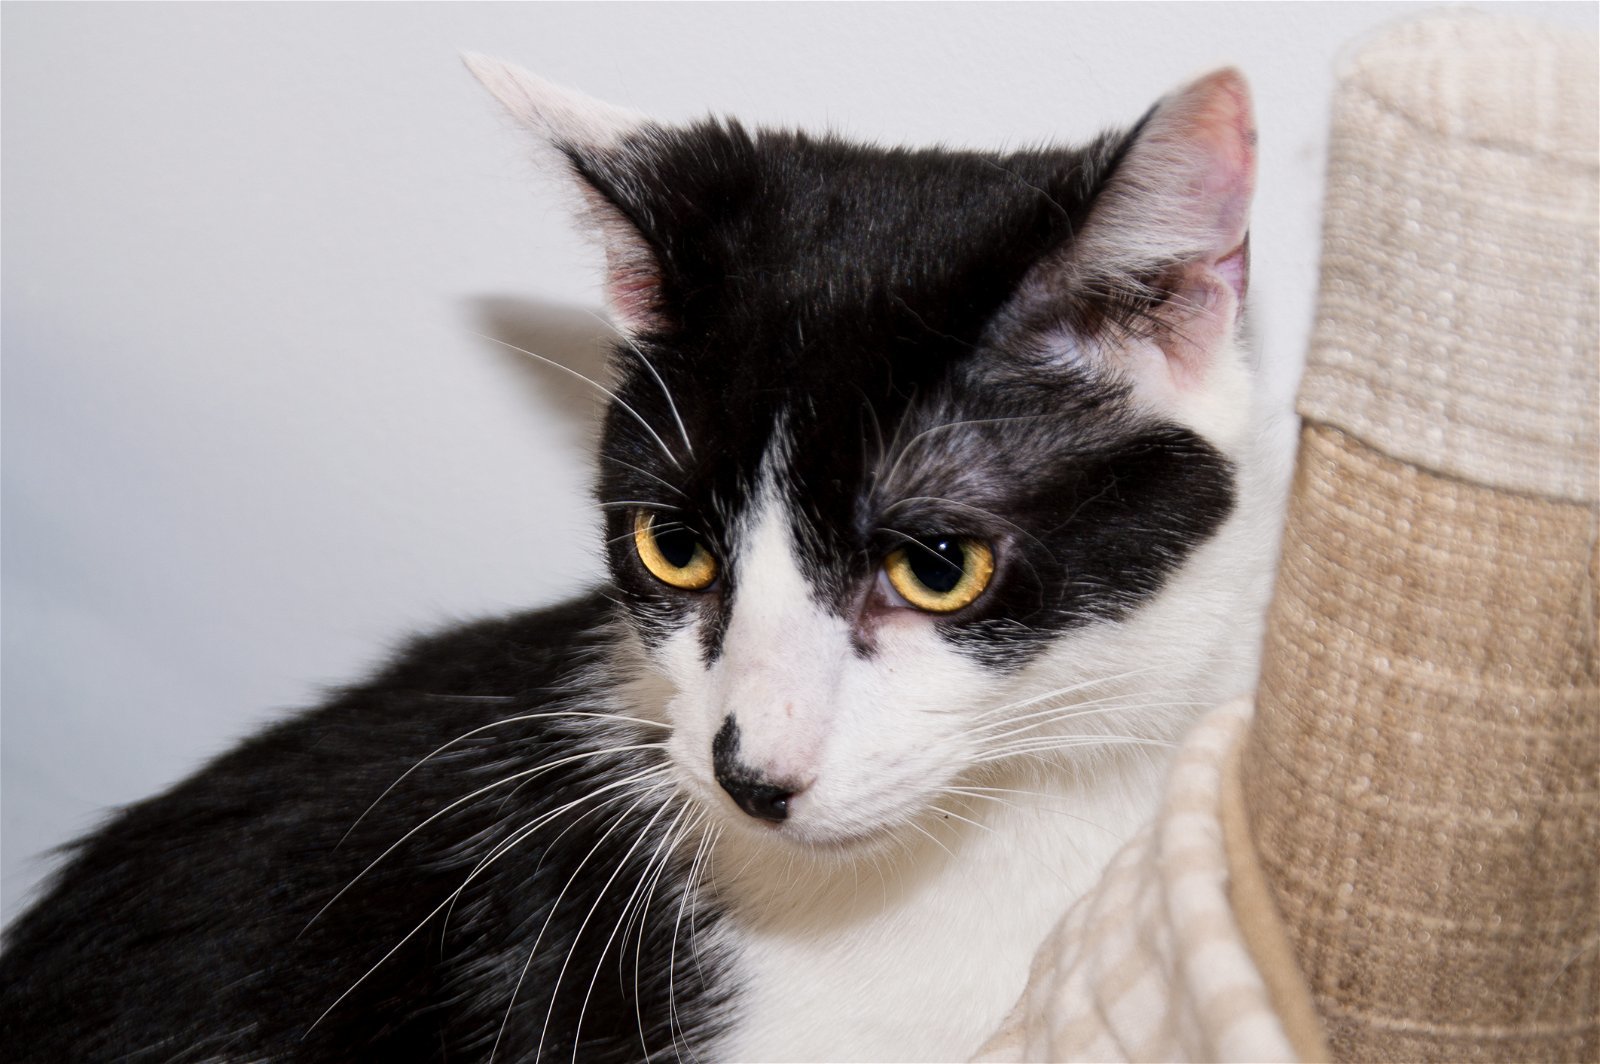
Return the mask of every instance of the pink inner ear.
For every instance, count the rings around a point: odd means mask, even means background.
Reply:
[[[1237,299],[1242,304],[1246,295],[1249,269],[1248,234],[1237,248],[1227,254],[1215,264],[1214,270],[1233,290]]]
[[[1204,167],[1192,207],[1209,214],[1208,221],[1215,235],[1217,255],[1211,260],[1218,265],[1237,256],[1241,270],[1244,262],[1243,243],[1248,227],[1249,209],[1254,190],[1256,161],[1256,134],[1248,89],[1241,75],[1230,69],[1211,74],[1185,89],[1176,102],[1173,127],[1167,135],[1180,138],[1202,149],[1196,161]]]
[[[607,305],[618,327],[629,333],[658,331],[667,325],[661,298],[662,279],[655,254],[633,224],[594,188],[585,185],[581,190],[587,215],[597,231],[604,249],[606,266],[604,289]]]
[[[1159,314],[1164,334],[1160,342],[1176,383],[1182,388],[1202,384],[1217,352],[1232,336],[1247,289],[1249,211],[1255,184],[1256,136],[1248,88],[1236,70],[1222,70],[1199,80],[1169,99],[1158,110],[1129,160],[1144,191],[1149,227],[1171,224],[1191,242],[1172,297]]]
[[[606,250],[607,272],[605,291],[607,303],[619,326],[631,333],[650,331],[664,323],[660,305],[660,279],[652,264],[641,264],[636,256],[624,251],[619,252],[608,245]]]
[[[1161,327],[1156,342],[1166,357],[1174,384],[1182,391],[1202,385],[1219,349],[1230,340],[1241,308],[1243,273],[1238,271],[1238,283],[1230,279],[1227,272],[1212,266],[1196,264],[1188,268],[1167,302],[1155,315]]]

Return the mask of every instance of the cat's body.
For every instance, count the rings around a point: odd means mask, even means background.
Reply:
[[[447,911],[441,909],[501,840],[572,799],[633,775],[643,766],[637,750],[567,762],[585,752],[636,745],[594,718],[536,714],[621,713],[609,667],[615,622],[598,594],[559,608],[480,624],[415,642],[392,668],[311,715],[290,720],[235,750],[174,791],[131,808],[81,848],[54,894],[13,928],[4,961],[4,1036],[8,1058],[28,1060],[475,1059],[488,1055],[548,906],[576,871],[578,878],[527,976],[532,983],[506,1028],[501,1060],[532,1058],[557,973],[600,886],[625,860],[648,815],[599,843],[611,819],[591,816],[560,840],[550,831],[540,849],[516,848],[482,870]],[[639,953],[645,1036],[653,1051],[670,1051],[666,981],[682,889],[668,878],[652,901],[645,939],[629,934],[625,984],[632,998],[633,957]],[[597,982],[586,1033],[596,1057],[641,1056],[630,1003],[620,999],[616,972],[607,968]],[[454,808],[364,875],[362,870],[414,825],[473,791],[535,765],[554,765],[513,798],[515,818],[501,804],[525,775]],[[566,978],[549,1039],[566,1054],[596,963],[584,956]],[[680,964],[672,990],[680,1009],[699,1026],[705,1016],[703,983],[694,964]],[[396,795],[405,814],[357,819],[388,784],[415,767]],[[648,855],[642,848],[621,878],[632,888]],[[626,892],[595,918],[609,933]],[[417,760],[452,740],[476,731],[418,769]],[[362,976],[395,945],[402,948],[362,983]],[[351,987],[355,993],[312,1026]],[[317,916],[343,886],[352,889]]]
[[[999,154],[890,151],[709,123],[677,131],[639,121],[485,60],[476,73],[575,175],[606,246],[611,304],[624,330],[599,479],[613,585],[577,603],[418,641],[378,678],[270,731],[82,843],[49,896],[14,927],[0,965],[0,1037],[23,1059],[669,1059],[952,1059],[974,1052],[1020,992],[1034,948],[1152,807],[1165,747],[1202,707],[1248,686],[1272,517],[1238,330],[1254,152],[1248,104],[1236,74],[1215,75],[1165,102],[1133,132],[1072,149]]]

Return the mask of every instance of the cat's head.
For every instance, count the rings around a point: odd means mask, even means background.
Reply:
[[[1234,341],[1244,294],[1255,148],[1248,89],[1235,71],[1213,73],[1161,101],[1131,132],[1105,135],[1087,146],[1004,153],[888,149],[717,121],[669,127],[585,98],[493,60],[471,59],[474,71],[576,181],[586,218],[605,246],[608,302],[622,335],[602,447],[599,489],[611,575],[654,668],[670,681],[671,755],[685,787],[735,823],[814,846],[868,839],[917,816],[946,786],[1012,760],[1061,755],[1087,736],[1123,734],[1134,719],[1157,731],[1174,716],[1153,699],[1128,704],[1118,728],[1072,706],[1119,691],[1164,689],[1127,678],[1195,661],[1216,638],[1217,614],[1198,600],[1223,593],[1229,567],[1206,554],[1237,506],[1236,464],[1248,434],[1249,372]]]

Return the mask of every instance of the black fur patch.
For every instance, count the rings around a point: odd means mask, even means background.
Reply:
[[[1085,339],[1132,333],[1152,307],[1122,293],[1064,293],[1053,313],[1007,331],[997,324],[1027,271],[1070,245],[1120,158],[1127,139],[1107,136],[1087,148],[997,155],[869,148],[792,133],[748,133],[738,126],[707,123],[686,131],[648,131],[615,153],[572,156],[579,171],[635,224],[659,257],[667,326],[620,348],[622,397],[660,437],[617,408],[607,418],[600,499],[660,499],[728,560],[735,558],[761,465],[781,428],[789,458],[776,479],[787,495],[805,573],[823,600],[843,617],[871,608],[873,578],[885,555],[907,536],[950,532],[980,536],[997,545],[998,570],[989,590],[974,605],[938,621],[947,639],[997,665],[1021,664],[1062,629],[1120,616],[1153,593],[1233,509],[1233,474],[1227,459],[1193,433],[1138,413],[1113,374],[1042,354],[1040,329],[1064,329]],[[674,630],[690,611],[703,615],[706,657],[715,659],[737,587],[736,565],[707,593],[673,593],[642,571],[624,535],[629,509],[610,509],[611,565],[648,639]]]
[[[653,863],[678,806],[640,783],[599,791],[664,761],[660,751],[616,749],[662,739],[656,729],[583,717],[516,718],[555,711],[609,712],[610,608],[598,595],[555,610],[472,626],[415,644],[378,679],[261,735],[170,792],[130,808],[79,847],[48,897],[13,926],[0,965],[0,1039],[8,1059],[34,1061],[256,1059],[426,1061],[484,1060],[498,1039],[497,1060],[532,1061],[542,1039],[546,1060],[606,1060],[674,1059],[703,1048],[722,1023],[715,906],[703,897],[685,899],[686,858],[672,862],[643,907]],[[491,863],[480,864],[541,817],[587,794],[595,799],[555,817]],[[486,786],[491,788],[423,827],[364,875],[361,870],[429,816]],[[416,768],[345,837],[359,813],[430,751],[468,735]],[[644,913],[629,923],[629,900]]]

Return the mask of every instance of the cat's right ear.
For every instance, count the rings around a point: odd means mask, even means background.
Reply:
[[[628,201],[623,181],[613,178],[627,172],[625,163],[630,141],[657,127],[643,115],[592,98],[549,81],[515,65],[487,56],[464,52],[462,59],[468,68],[521,126],[533,133],[538,154],[571,175],[581,198],[580,214],[600,241],[606,257],[606,303],[618,326],[631,335],[663,331],[668,325],[660,257],[646,234],[643,204]]]
[[[1016,335],[1031,336],[1044,351],[1060,351],[1115,370],[1148,405],[1218,438],[1243,427],[1231,414],[1247,410],[1248,371],[1236,339],[1247,285],[1249,209],[1255,185],[1256,133],[1248,85],[1238,71],[1227,69],[1200,78],[1161,100],[1135,129],[1121,138],[1084,221],[1066,246],[1033,266],[998,325]]]

